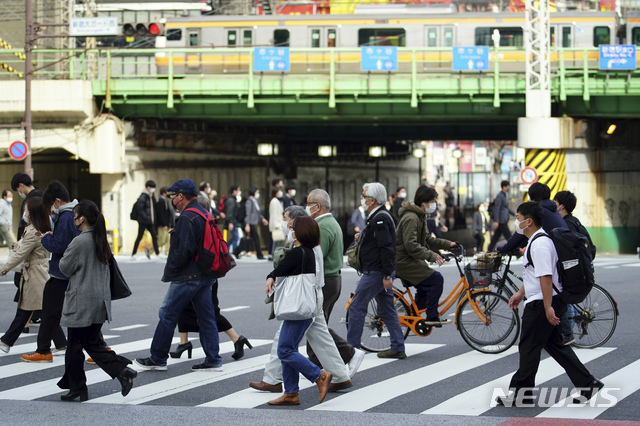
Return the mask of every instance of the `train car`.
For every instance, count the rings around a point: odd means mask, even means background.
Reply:
[[[156,46],[171,48],[210,48],[211,52],[175,54],[173,60],[174,74],[209,74],[231,72],[247,72],[250,55],[238,53],[230,54],[224,51],[229,48],[270,46],[308,49],[308,53],[292,52],[291,57],[291,72],[309,72],[328,68],[329,53],[313,53],[315,48],[353,48],[353,52],[341,52],[335,55],[338,69],[343,72],[359,72],[359,47],[364,46],[386,46],[444,48],[456,46],[493,46],[492,35],[496,28],[500,33],[500,46],[510,48],[501,53],[501,61],[524,62],[524,35],[525,17],[523,13],[399,13],[383,17],[379,15],[211,16],[166,19],[166,37],[158,38]],[[616,36],[619,24],[616,12],[564,12],[550,14],[551,48],[591,48],[603,44],[617,44]],[[421,52],[419,59],[425,69],[450,68],[451,52],[446,50],[439,52]],[[410,53],[399,54],[399,71],[409,70],[412,57]],[[159,73],[165,73],[169,58],[161,53],[156,59]],[[588,59],[597,59],[597,52],[592,52]]]
[[[631,44],[636,46],[640,46],[640,11],[627,11],[626,36],[626,44]]]

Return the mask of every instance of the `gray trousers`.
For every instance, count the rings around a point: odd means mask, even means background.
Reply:
[[[2,224],[1,226],[0,224],[0,242],[5,241],[8,247],[11,248],[11,247],[16,241],[16,239],[11,230],[6,224]]]
[[[348,369],[341,357],[327,326],[323,312],[319,312],[315,317],[305,334],[307,340],[315,349],[315,355],[322,364],[325,370],[333,374],[332,383],[341,383],[350,379]],[[265,370],[263,376],[263,381],[270,384],[277,384],[282,383],[283,379],[282,372],[282,364],[277,355],[278,341],[282,324],[274,337],[269,360],[265,366]]]

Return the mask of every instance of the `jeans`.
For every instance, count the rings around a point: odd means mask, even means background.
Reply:
[[[295,393],[299,392],[299,373],[312,382],[318,380],[321,374],[321,369],[314,364],[298,352],[298,347],[307,329],[311,324],[313,319],[295,321],[289,320],[283,321],[278,343],[277,353],[283,368],[283,373],[284,393]]]
[[[374,271],[365,271],[357,285],[354,296],[348,309],[349,319],[347,335],[347,342],[356,348],[360,348],[363,329],[368,303],[375,298],[379,315],[387,326],[390,336],[391,346],[391,350],[400,352],[405,351],[404,338],[400,325],[398,315],[394,307],[393,300],[393,293],[392,289],[385,290],[382,283],[383,277],[382,272]]]
[[[565,336],[569,335],[573,333],[573,326],[575,322],[572,318],[578,315],[578,311],[571,305],[567,305],[567,311],[561,318],[561,324],[562,334]]]
[[[233,227],[235,228],[231,231],[228,231],[228,236],[227,234],[228,241],[228,245],[229,253],[234,253],[234,248],[238,247],[239,241],[239,233],[237,227]]]
[[[444,280],[442,274],[435,270],[430,276],[416,285],[417,288],[415,300],[419,309],[427,309],[426,314],[428,320],[434,320],[439,318],[438,307],[439,299],[443,291],[443,284]]]
[[[202,278],[184,282],[171,282],[159,311],[159,321],[155,331],[150,350],[150,360],[159,365],[165,365],[169,355],[171,342],[180,314],[187,304],[192,303],[196,313],[201,343],[205,353],[205,363],[211,366],[222,366],[222,359],[219,354],[219,339],[211,293],[213,278]]]

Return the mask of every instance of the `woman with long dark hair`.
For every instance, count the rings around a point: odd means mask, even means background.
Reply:
[[[27,224],[13,257],[0,267],[0,275],[5,275],[9,271],[24,261],[18,292],[18,306],[15,317],[6,333],[0,339],[0,350],[7,353],[15,343],[25,327],[27,327],[33,312],[42,309],[43,292],[45,284],[49,277],[48,270],[48,264],[50,253],[43,247],[39,236],[51,230],[51,222],[48,211],[44,205],[41,197],[33,197],[27,200],[24,216],[24,220]]]
[[[133,385],[133,380],[137,375],[136,371],[128,367],[131,361],[117,354],[104,345],[101,333],[102,323],[111,320],[110,274],[108,263],[113,256],[108,242],[104,218],[93,201],[86,200],[79,203],[74,209],[74,225],[82,232],[68,246],[60,262],[60,269],[69,279],[69,285],[65,293],[61,324],[68,327],[68,346],[65,358],[65,373],[57,385],[63,389],[69,389],[68,393],[60,397],[65,401],[72,401],[79,398],[81,402],[89,399],[84,368],[84,348],[98,366],[113,378],[118,378],[122,387],[122,395],[126,397]]]

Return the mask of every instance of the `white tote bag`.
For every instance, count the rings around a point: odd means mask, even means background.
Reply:
[[[314,273],[302,273],[304,274],[282,277],[277,277],[276,282],[274,296],[274,311],[275,315],[278,320],[303,320],[315,317],[317,308],[316,277]],[[303,251],[303,268],[305,262],[304,249]]]

